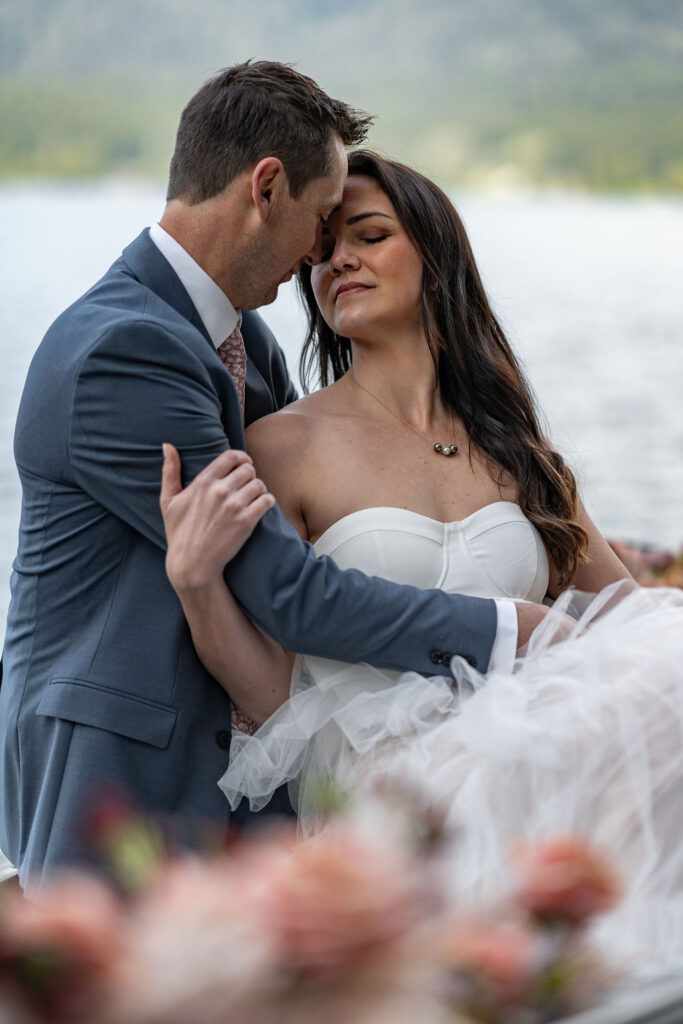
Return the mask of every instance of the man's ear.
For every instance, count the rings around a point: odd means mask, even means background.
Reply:
[[[288,185],[286,173],[282,161],[275,157],[266,157],[257,163],[253,170],[251,178],[251,198],[262,222],[267,221],[276,207],[283,193],[288,191]]]

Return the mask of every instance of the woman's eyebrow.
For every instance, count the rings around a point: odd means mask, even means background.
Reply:
[[[378,211],[370,211],[372,212],[362,213],[349,218],[345,221],[348,227],[360,221],[369,217],[376,216],[384,217],[388,219],[393,219],[391,215]]]

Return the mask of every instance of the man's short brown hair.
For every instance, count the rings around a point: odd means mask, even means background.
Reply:
[[[281,160],[286,171],[291,195],[296,199],[310,181],[329,173],[332,139],[336,134],[346,146],[357,145],[364,140],[372,120],[370,116],[328,96],[313,80],[283,63],[265,61],[246,62],[221,71],[203,85],[182,111],[170,170],[167,199],[179,198],[192,205],[218,194],[243,171],[265,157],[274,156]]]

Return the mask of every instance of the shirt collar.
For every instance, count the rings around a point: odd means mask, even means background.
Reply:
[[[241,322],[241,314],[233,306],[225,294],[220,288],[176,240],[157,223],[151,226],[149,233],[151,239],[174,270],[190,297],[215,347],[218,348]]]

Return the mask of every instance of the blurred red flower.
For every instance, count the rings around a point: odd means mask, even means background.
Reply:
[[[613,871],[606,859],[586,842],[576,837],[561,837],[520,847],[513,856],[521,876],[521,883],[516,895],[517,904],[539,918],[577,923],[613,908],[620,896],[620,887]]]

